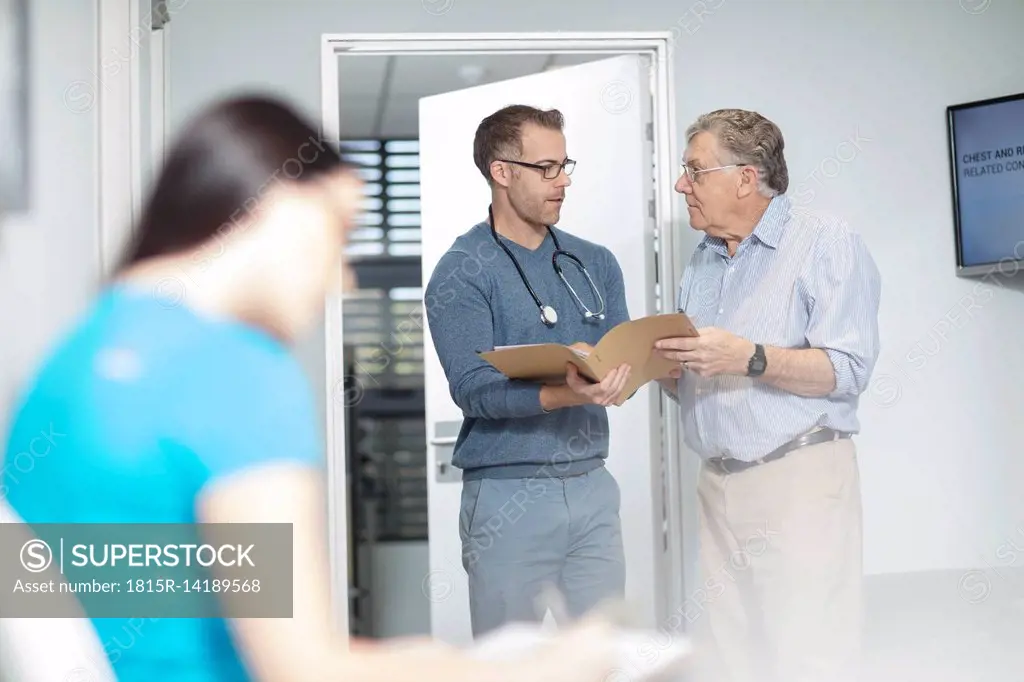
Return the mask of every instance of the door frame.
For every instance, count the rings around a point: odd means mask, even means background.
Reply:
[[[673,32],[652,32],[358,33],[322,34],[321,40],[322,135],[325,140],[339,141],[341,126],[338,58],[345,53],[373,54],[383,56],[483,54],[639,54],[649,56],[652,65],[653,131],[655,154],[655,211],[659,292],[656,308],[643,313],[676,312],[676,288],[684,265],[676,244],[677,204],[673,191],[678,160],[672,51]],[[347,633],[349,610],[349,536],[345,401],[339,399],[338,390],[346,378],[342,327],[343,297],[331,295],[325,304],[326,433],[330,546],[333,598],[339,624]],[[658,621],[663,624],[676,607],[682,605],[687,591],[691,557],[686,556],[683,548],[695,546],[696,529],[684,521],[684,515],[691,507],[685,500],[684,471],[690,469],[683,460],[688,450],[682,448],[678,405],[660,392],[662,459],[656,463],[662,474],[663,489],[653,486],[655,507],[664,509],[661,529],[665,550],[657,568],[661,599]]]
[[[94,81],[73,83],[64,94],[66,99],[72,86],[78,86],[76,93],[91,98],[81,106],[83,111],[96,108],[97,246],[96,258],[101,277],[109,276],[138,221],[148,187],[145,180],[154,178],[161,165],[166,142],[166,116],[169,87],[167,54],[168,50],[167,32],[171,17],[170,10],[155,0],[97,0],[96,58],[91,70]],[[144,34],[148,39],[146,61],[143,65],[139,41]],[[144,159],[143,148],[151,152],[149,160]],[[143,136],[149,134],[149,139],[144,145]]]

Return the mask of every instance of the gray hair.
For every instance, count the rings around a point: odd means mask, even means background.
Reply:
[[[721,160],[726,164],[753,165],[758,171],[759,192],[768,198],[786,192],[789,183],[788,170],[784,155],[784,138],[777,125],[756,112],[738,109],[721,109],[701,115],[686,131],[687,144],[696,135],[702,132],[712,133],[729,158]]]

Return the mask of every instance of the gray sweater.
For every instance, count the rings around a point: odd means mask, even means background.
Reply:
[[[550,234],[535,252],[499,236],[515,257],[541,301],[557,310],[559,320],[552,328],[542,323],[538,307],[509,257],[493,239],[489,224],[482,222],[459,237],[439,261],[426,288],[424,302],[428,328],[449,384],[451,396],[465,417],[454,451],[453,464],[463,470],[463,479],[578,475],[602,465],[608,454],[608,422],[606,409],[595,404],[543,412],[539,399],[539,383],[509,380],[477,354],[504,345],[586,342],[594,346],[608,330],[629,319],[621,270],[610,250],[553,227],[561,248],[582,260],[605,302],[605,320],[585,320],[583,311],[556,273],[551,261],[555,248]],[[562,256],[557,259],[566,278],[586,307],[595,312],[600,306],[584,275],[571,260]]]

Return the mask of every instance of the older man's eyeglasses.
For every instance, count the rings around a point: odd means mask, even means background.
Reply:
[[[543,175],[544,179],[551,180],[557,178],[563,169],[567,176],[571,175],[575,167],[576,161],[567,158],[561,164],[536,164],[505,159],[496,159],[500,161],[513,164],[541,171]]]
[[[680,165],[681,173],[685,175],[691,183],[695,183],[698,175],[709,172],[740,167],[744,164],[733,164],[704,169],[699,168],[695,168],[682,161]]]

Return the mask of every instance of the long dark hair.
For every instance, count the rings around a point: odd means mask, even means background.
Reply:
[[[205,110],[188,123],[171,148],[142,214],[141,220],[117,267],[118,273],[144,259],[183,252],[201,245],[255,211],[264,194],[282,182],[308,182],[346,167],[334,145],[325,141],[315,128],[286,103],[272,97],[248,95],[225,100]]]

